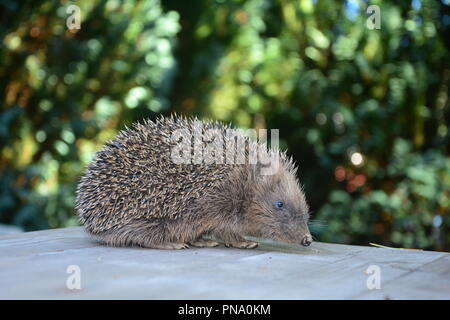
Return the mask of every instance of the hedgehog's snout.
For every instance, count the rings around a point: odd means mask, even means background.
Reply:
[[[308,234],[304,236],[301,241],[301,245],[305,246],[305,247],[309,246],[312,242],[312,236],[309,234]]]

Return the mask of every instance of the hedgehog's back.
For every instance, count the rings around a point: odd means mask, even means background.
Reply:
[[[171,134],[177,130],[182,129],[194,134],[198,128],[198,120],[188,120],[184,118],[172,117],[161,118],[155,122],[146,121],[142,124],[136,124],[130,129],[120,132],[117,138],[107,143],[103,149],[99,152],[88,167],[77,188],[77,203],[76,208],[82,222],[90,232],[97,233],[122,226],[136,219],[178,219],[183,216],[190,213],[189,209],[194,201],[200,197],[211,187],[225,179],[228,171],[227,166],[222,164],[200,165],[182,163],[178,164],[173,161],[171,152],[174,145]],[[203,122],[203,129],[218,129],[223,132],[227,127],[217,123]]]

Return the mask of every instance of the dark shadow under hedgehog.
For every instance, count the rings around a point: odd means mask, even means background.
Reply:
[[[239,164],[221,163],[180,163],[174,160],[174,133],[203,136],[203,143],[218,144],[231,127],[215,122],[202,122],[198,120],[173,116],[162,117],[155,122],[149,121],[135,124],[132,128],[122,131],[99,152],[89,165],[77,188],[76,210],[87,232],[107,244],[115,246],[135,245],[149,248],[170,249],[185,249],[189,245],[201,247],[218,245],[215,241],[203,239],[204,234],[223,240],[226,245],[241,248],[255,248],[259,243],[245,240],[244,236],[262,237],[289,243],[296,243],[308,246],[312,240],[307,224],[309,219],[308,206],[296,176],[296,168],[292,160],[281,152],[269,148],[268,156],[277,169],[273,174],[260,174],[263,167],[261,162]],[[261,146],[260,142],[252,139],[245,148],[235,148],[236,156],[244,156],[248,158],[250,146]],[[188,140],[187,148],[195,145]],[[246,137],[241,132],[238,138]]]

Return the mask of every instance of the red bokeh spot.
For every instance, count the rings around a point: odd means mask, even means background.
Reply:
[[[344,180],[345,180],[346,176],[346,172],[344,168],[341,166],[339,166],[335,168],[335,179],[340,182]]]

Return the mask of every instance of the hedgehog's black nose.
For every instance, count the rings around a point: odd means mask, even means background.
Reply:
[[[307,246],[309,246],[312,242],[312,236],[309,234],[305,235],[301,241],[301,244],[306,247]]]

